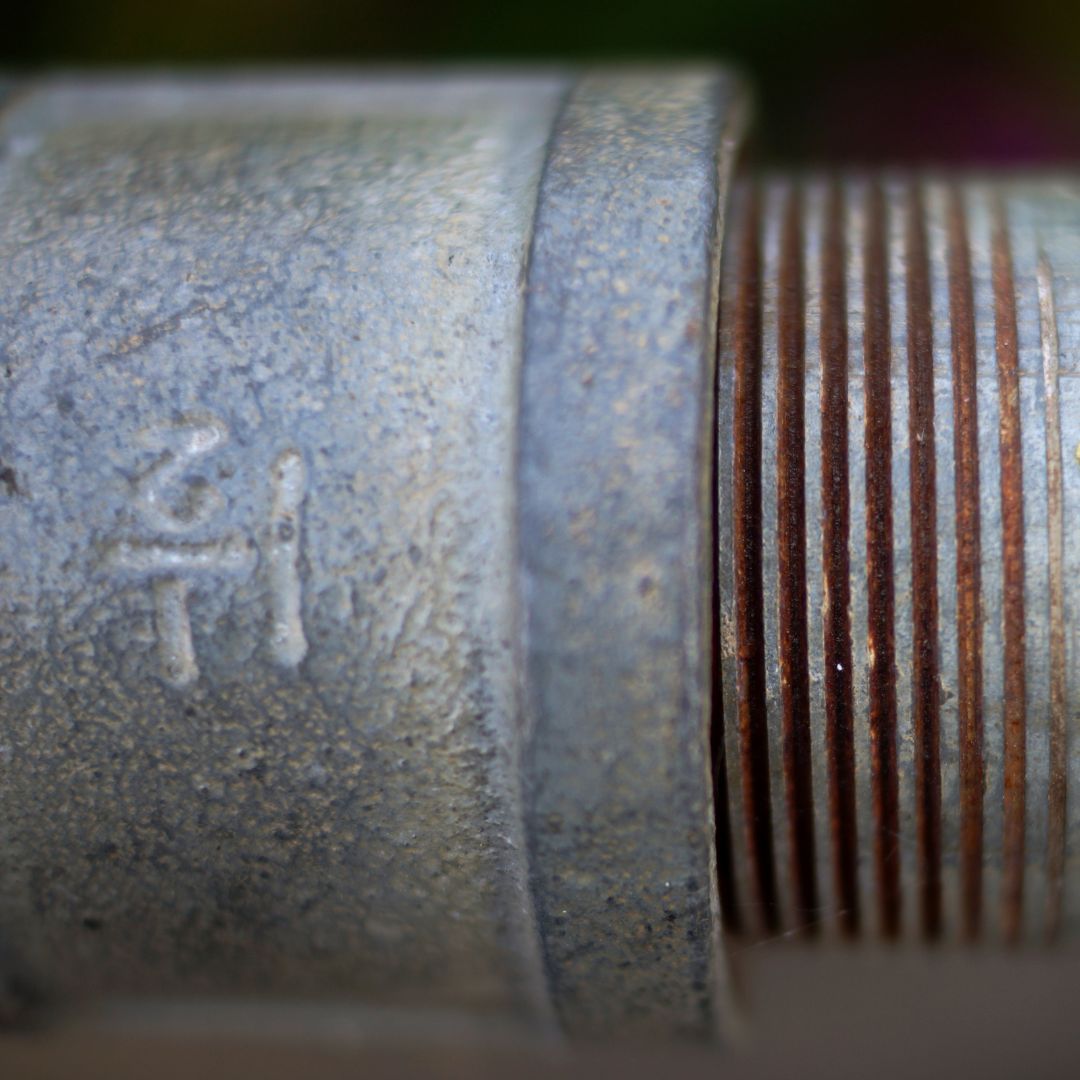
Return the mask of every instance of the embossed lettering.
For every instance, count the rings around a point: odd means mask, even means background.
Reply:
[[[134,509],[141,520],[159,539],[121,538],[105,546],[104,563],[113,570],[149,578],[154,601],[154,616],[163,681],[179,689],[195,684],[199,675],[188,606],[193,579],[219,575],[244,576],[253,572],[259,556],[253,539],[235,530],[212,540],[185,539],[185,535],[210,524],[229,505],[222,491],[199,475],[190,475],[199,460],[226,445],[229,435],[227,426],[215,417],[200,417],[145,430],[137,436],[139,444],[160,454],[134,481]],[[306,470],[302,454],[292,447],[280,453],[269,470],[271,511],[263,532],[271,611],[270,651],[277,664],[293,668],[303,660],[308,648],[302,620],[302,594],[300,573],[301,513],[306,487]]]
[[[304,496],[306,476],[303,458],[297,450],[289,449],[280,454],[272,467],[271,478],[273,493],[268,554],[272,604],[271,650],[279,663],[286,666],[295,666],[302,660],[308,649],[301,618],[301,587],[299,573],[300,535],[300,511]]]

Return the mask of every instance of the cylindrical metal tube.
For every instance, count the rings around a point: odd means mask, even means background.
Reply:
[[[2,220],[5,496],[2,508],[4,745],[0,930],[30,977],[52,993],[338,993],[485,1009],[518,1008],[541,993],[522,857],[515,666],[514,444],[522,311],[521,284],[544,149],[564,87],[557,77],[532,80],[60,83],[29,91],[6,117]]]
[[[10,980],[60,996],[160,993],[335,995],[387,1004],[473,1009],[586,1031],[710,1032],[714,1026],[718,958],[708,750],[709,453],[719,214],[732,141],[730,82],[715,72],[588,76],[53,82],[27,89],[4,117],[0,217],[3,426],[0,432],[0,674],[3,689],[0,926]]]
[[[1074,397],[1080,206],[1074,181],[748,177],[726,209],[743,108],[723,72],[686,70],[373,78],[53,80],[20,88],[0,118],[0,961],[10,1012],[23,1001],[148,994],[300,997],[477,1014],[577,1035],[714,1036],[729,989],[722,942],[796,937],[1017,940],[1074,931],[1078,769],[1067,738],[1079,691],[1070,661],[1077,618],[1080,404]]]

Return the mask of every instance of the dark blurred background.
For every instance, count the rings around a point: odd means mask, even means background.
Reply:
[[[37,0],[7,11],[0,62],[9,67],[305,61],[356,62],[656,58],[729,58],[749,73],[757,92],[758,155],[772,161],[1007,163],[1080,162],[1080,2],[1076,0],[998,0],[960,5],[928,2],[817,3],[794,0],[549,0],[534,4],[464,0],[160,0]]]

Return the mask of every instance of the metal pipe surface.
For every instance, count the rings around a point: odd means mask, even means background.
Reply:
[[[1080,529],[1080,401],[1075,400],[1080,187],[1074,178],[977,179],[889,176],[750,180],[737,196],[726,262],[718,389],[718,591],[728,829],[719,842],[735,851],[724,898],[730,921],[752,934],[1013,942],[1075,937],[1077,922],[1077,760],[1068,736],[1080,697],[1074,655],[1080,566],[1066,539]]]
[[[738,1025],[728,961],[764,941],[1015,941],[1076,937],[1079,768],[1069,740],[1076,686],[1080,410],[1075,398],[1080,202],[1076,179],[749,176],[728,196],[745,111],[739,86],[723,71],[703,69],[376,76],[51,79],[15,86],[0,117],[0,1012],[14,1021],[49,1002],[148,999],[310,1000],[379,1017],[474,1017],[541,1035],[711,1038]]]
[[[23,88],[3,116],[0,233],[3,418],[0,430],[0,679],[4,712],[0,793],[0,929],[14,1012],[23,998],[164,994],[322,996],[406,1007],[468,1010],[590,1033],[624,1030],[708,1035],[721,989],[708,763],[709,458],[720,210],[734,136],[731,82],[719,72],[258,79],[51,80]]]

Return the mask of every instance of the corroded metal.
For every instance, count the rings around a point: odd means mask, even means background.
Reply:
[[[1002,941],[1075,936],[1079,917],[1080,770],[1069,730],[1077,707],[1080,534],[1080,190],[1074,181],[879,176],[746,177],[724,219],[743,109],[733,80],[709,69],[273,79],[50,80],[20,87],[0,119],[0,1019],[15,1019],[51,1001],[113,1000],[114,1015],[159,1015],[175,997],[316,1003],[364,1031],[417,1018],[448,1031],[467,1012],[517,1035],[713,1037],[731,1016],[725,948],[805,937],[817,957],[836,939]]]
[[[725,778],[733,842],[748,838],[724,897],[732,923],[758,935],[825,929],[825,936],[1021,941],[1073,931],[1079,899],[1074,882],[1077,765],[1068,730],[1079,692],[1068,660],[1075,635],[1080,569],[1066,540],[1079,524],[1080,411],[1073,400],[1080,231],[1076,182],[882,177],[760,180],[737,199],[725,274],[718,398],[719,601],[725,696]],[[764,700],[747,711],[747,658],[763,658]],[[760,861],[776,845],[776,905],[765,902]],[[753,530],[739,529],[748,484],[762,484]],[[739,391],[747,365],[760,370],[763,386],[748,405]],[[764,596],[765,619],[748,622],[739,614],[756,589]],[[807,664],[809,703],[793,710],[794,679]],[[735,754],[738,738],[760,740],[751,758]],[[821,908],[808,910],[808,882],[821,885]],[[745,448],[746,433],[757,423],[766,434]],[[792,597],[808,603],[808,634]],[[793,508],[792,479],[804,504]]]

